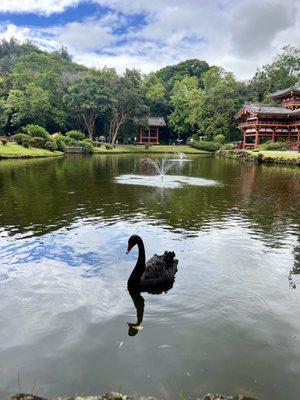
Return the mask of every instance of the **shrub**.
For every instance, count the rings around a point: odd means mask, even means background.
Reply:
[[[48,150],[53,151],[57,150],[57,145],[55,141],[46,141],[44,145],[44,148]]]
[[[150,148],[151,146],[151,144],[146,144],[144,147],[146,150]]]
[[[13,140],[18,144],[22,145],[23,140],[24,136],[26,139],[27,135],[22,133],[18,133],[19,134],[15,134],[13,137]]]
[[[231,143],[225,143],[227,144],[223,144],[221,147],[221,150],[233,150],[235,149],[235,145]]]
[[[32,137],[31,140],[31,146],[37,148],[43,148],[45,143],[45,139],[44,139],[40,137]]]
[[[77,143],[88,153],[92,153],[93,151],[93,146],[89,140],[82,140],[82,141]]]
[[[219,134],[215,136],[214,141],[218,143],[222,143],[221,144],[225,142],[225,136],[223,134]]]
[[[75,147],[78,142],[76,139],[69,137],[65,137],[64,142],[69,146],[74,146],[75,144]]]
[[[109,145],[111,144],[106,144],[105,146],[106,150],[110,150],[113,149],[113,146]]]
[[[94,147],[96,147],[100,148],[102,144],[102,143],[97,141],[93,141],[92,143]]]
[[[8,141],[7,139],[2,139],[1,141],[3,145],[7,145]]]
[[[63,151],[63,153],[66,149],[67,147],[67,143],[66,145],[64,138],[65,140],[65,137],[61,135],[59,135],[56,140],[57,148],[59,151]]]
[[[80,131],[76,130],[72,130],[65,133],[66,137],[73,139],[76,141],[81,141],[85,139],[85,135]]]
[[[257,147],[260,150],[288,150],[290,147],[289,143],[285,142],[276,142],[268,141],[262,144]]]
[[[28,125],[23,126],[20,131],[25,134],[34,137],[39,137],[45,139],[43,140],[47,140],[52,137],[51,136],[46,130],[46,129],[38,125],[30,124],[26,124]]]
[[[210,141],[206,141],[202,140],[202,141],[190,143],[190,146],[199,150],[202,150],[210,152],[214,152],[220,149],[221,145],[220,143]]]
[[[34,141],[34,137],[33,139],[32,137],[25,134],[22,140],[22,143],[21,144],[26,148],[30,148],[28,147],[33,146]]]

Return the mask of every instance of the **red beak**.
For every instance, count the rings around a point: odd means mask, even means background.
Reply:
[[[133,247],[128,244],[128,247],[126,253],[127,255],[131,250],[132,248]]]

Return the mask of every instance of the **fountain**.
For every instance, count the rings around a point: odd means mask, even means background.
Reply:
[[[160,159],[162,160],[156,159],[154,159],[146,158],[141,160],[140,164],[142,167],[145,166],[154,167],[154,168],[158,173],[163,181],[164,177],[168,171],[174,164],[174,160],[164,159],[166,158]]]
[[[127,174],[116,177],[115,181],[120,184],[154,187],[158,187],[164,189],[173,189],[180,188],[187,185],[196,186],[212,186],[218,184],[216,181],[202,178],[192,177],[181,175],[168,175],[167,172],[174,166],[181,168],[185,161],[192,161],[185,158],[184,153],[179,153],[177,159],[170,159],[164,158],[160,159],[142,158],[136,165],[141,169],[147,169],[148,174]]]
[[[178,154],[177,152],[178,158],[174,159],[170,159],[169,161],[176,162],[180,162],[180,166],[183,162],[189,162],[193,161],[191,159],[187,159],[185,153],[179,152]]]

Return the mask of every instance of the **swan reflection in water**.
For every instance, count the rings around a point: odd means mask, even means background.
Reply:
[[[136,323],[131,323],[129,322],[127,323],[128,327],[128,335],[131,336],[135,336],[142,328],[143,330],[142,324],[144,313],[144,307],[145,303],[144,299],[141,295],[140,293],[131,293],[129,292],[130,295],[134,305],[136,309],[136,316],[137,320]]]
[[[173,287],[177,270],[178,261],[175,257],[175,253],[167,251],[162,255],[154,255],[145,263],[145,251],[144,244],[140,236],[136,235],[132,235],[128,241],[127,255],[136,244],[138,247],[138,260],[128,280],[127,287],[137,312],[137,323],[128,323],[129,328],[127,333],[131,336],[135,336],[142,328],[142,324],[145,304],[144,299],[141,295],[141,292],[146,292],[152,294],[160,294],[169,290]]]

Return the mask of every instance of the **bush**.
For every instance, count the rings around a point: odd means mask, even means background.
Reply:
[[[3,145],[7,145],[8,141],[7,139],[2,139],[1,141]]]
[[[73,138],[69,137],[65,137],[64,142],[69,146],[76,146],[78,142],[78,141]]]
[[[21,133],[28,135],[32,137],[39,137],[44,139],[45,141],[50,139],[51,137],[51,136],[46,130],[46,129],[38,125],[31,124],[27,124],[27,125],[22,127],[20,131],[21,131]]]
[[[218,143],[222,143],[221,144],[225,142],[225,136],[223,134],[219,134],[215,136],[214,141]]]
[[[28,137],[26,136],[28,135],[21,133],[17,133],[19,134],[15,134],[13,137],[13,139],[17,144],[22,145],[23,139],[24,138]]]
[[[39,137],[32,137],[31,140],[31,146],[37,148],[44,148],[45,140],[43,138]]]
[[[223,144],[221,147],[221,150],[234,150],[236,148],[234,144],[230,143],[225,143],[227,144]]]
[[[195,142],[191,142],[190,145],[193,148],[195,148],[199,150],[202,150],[210,152],[214,152],[220,149],[221,145],[220,143],[210,141],[206,141],[202,140],[202,141]]]
[[[105,146],[106,150],[110,150],[113,149],[113,146],[109,145],[111,144],[106,144]]]
[[[82,141],[77,143],[88,153],[93,153],[93,147],[92,143],[88,140],[82,140]]]
[[[63,153],[66,149],[67,147],[67,143],[66,145],[64,138],[65,140],[65,137],[61,135],[59,135],[56,140],[57,148],[59,151],[63,151]]]
[[[147,144],[143,147],[147,150],[152,146],[151,144]]]
[[[102,143],[97,141],[93,141],[92,143],[94,147],[100,148],[102,144]]]
[[[262,150],[289,150],[290,148],[290,147],[289,143],[285,142],[276,142],[268,141],[264,143],[258,146],[257,145],[257,149]]]
[[[81,141],[85,139],[85,135],[80,131],[76,130],[72,130],[65,133],[66,137],[73,139],[76,141]]]
[[[48,150],[53,151],[57,150],[57,145],[55,141],[47,141],[46,143],[45,141],[44,148]]]
[[[24,136],[21,144],[26,148],[30,148],[28,147],[33,146],[34,142],[34,138],[25,134]]]

